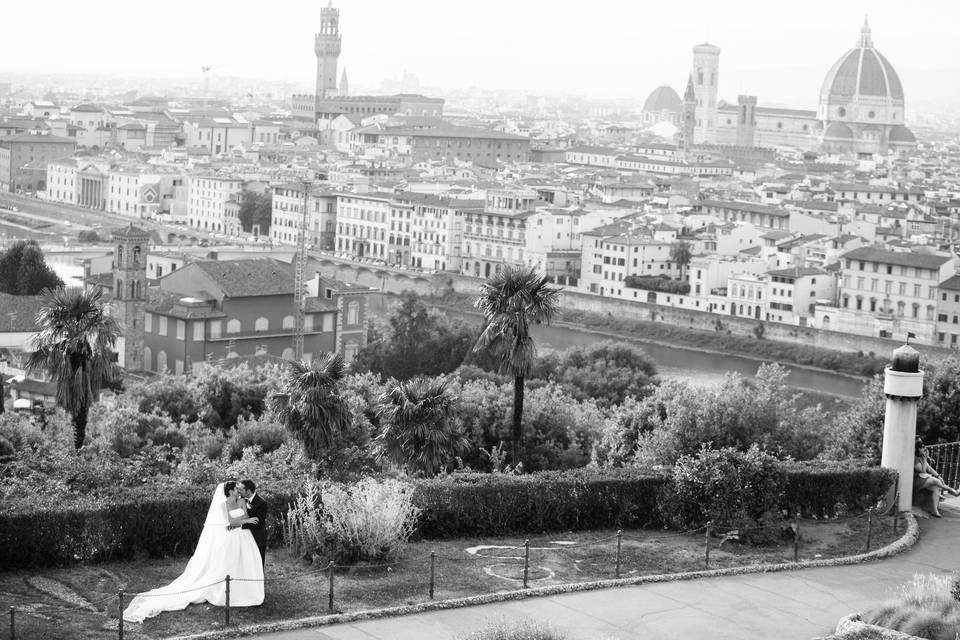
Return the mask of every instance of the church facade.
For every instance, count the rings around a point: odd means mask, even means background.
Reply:
[[[874,46],[869,24],[865,21],[856,45],[841,56],[827,73],[820,91],[817,110],[767,107],[759,105],[756,95],[740,95],[736,104],[718,100],[720,48],[707,43],[693,47],[693,60],[684,101],[685,115],[681,117],[681,146],[700,144],[763,148],[786,147],[803,150],[816,150],[850,156],[865,156],[910,150],[916,148],[916,137],[904,124],[905,97],[902,84],[893,66]]]

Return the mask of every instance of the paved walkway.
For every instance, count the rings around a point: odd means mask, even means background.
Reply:
[[[895,587],[909,580],[916,573],[941,573],[960,569],[960,554],[957,550],[960,531],[960,503],[951,500],[942,506],[943,519],[920,519],[921,539],[910,551],[888,559],[856,565],[652,584],[552,596],[272,634],[259,635],[258,640],[446,640],[460,637],[492,620],[530,618],[547,623],[564,632],[569,640],[685,639],[696,638],[727,639],[774,638],[806,640],[832,632],[838,620],[849,613],[868,610],[887,597]]]

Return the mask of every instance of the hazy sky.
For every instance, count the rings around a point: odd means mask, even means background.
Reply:
[[[944,0],[849,2],[845,0],[770,1],[630,0],[491,0],[471,2],[456,0],[338,0],[343,38],[341,65],[346,65],[352,86],[378,87],[383,78],[399,76],[404,70],[416,74],[425,86],[524,89],[534,92],[577,93],[595,97],[644,96],[658,84],[668,83],[682,93],[689,67],[691,45],[707,40],[721,47],[720,97],[735,99],[738,93],[754,93],[762,103],[814,107],[822,78],[832,63],[856,42],[865,12],[869,15],[875,43],[900,72],[909,101],[960,95],[960,2]],[[4,3],[4,35],[0,44],[0,72],[54,72],[116,73],[199,78],[201,64],[218,65],[211,75],[293,80],[310,87],[314,73],[313,37],[324,1],[274,0],[265,3],[246,0],[91,0],[82,3],[48,0],[41,3]]]

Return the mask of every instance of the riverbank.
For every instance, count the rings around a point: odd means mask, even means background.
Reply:
[[[795,367],[859,380],[863,380],[883,371],[887,361],[864,354],[840,352],[818,347],[773,341],[758,337],[749,338],[719,331],[710,332],[631,319],[616,318],[608,314],[561,309],[558,320],[553,323],[596,335],[721,356],[734,355],[759,362],[770,361],[790,364]],[[455,310],[461,314],[480,315],[472,307],[474,298],[470,295],[448,292],[444,294],[424,297],[433,305]]]

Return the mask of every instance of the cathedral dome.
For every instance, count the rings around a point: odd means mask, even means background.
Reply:
[[[865,20],[858,45],[844,54],[829,70],[821,89],[821,102],[837,104],[861,97],[886,99],[902,104],[904,97],[903,87],[898,75],[891,64],[873,45],[869,26]]]
[[[836,139],[851,140],[855,137],[849,126],[841,122],[833,122],[825,129],[823,136],[826,139]]]
[[[892,143],[916,144],[916,138],[912,131],[903,125],[896,125],[891,128],[889,134],[889,141]]]
[[[654,112],[666,111],[676,113],[682,112],[682,102],[677,92],[671,87],[665,85],[657,88],[647,97],[643,107],[643,111]]]

